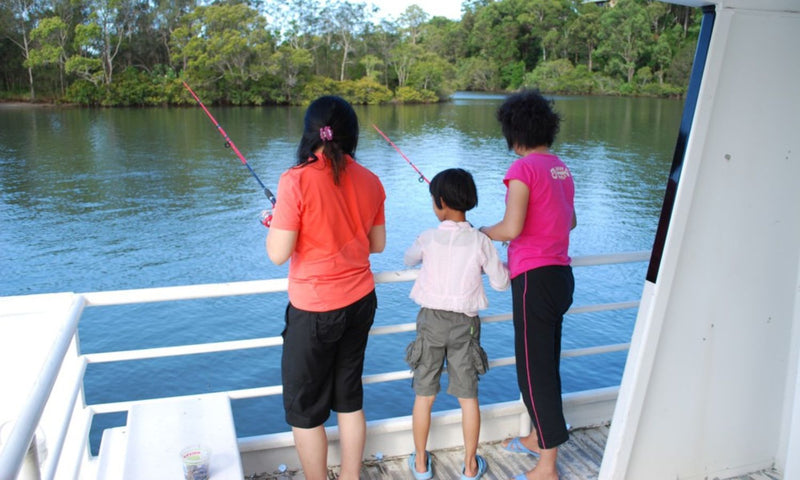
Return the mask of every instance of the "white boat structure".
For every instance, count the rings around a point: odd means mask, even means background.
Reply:
[[[575,307],[571,312],[639,308],[630,344],[600,346],[563,353],[572,356],[628,349],[628,356],[620,387],[565,394],[566,415],[575,437],[590,453],[561,454],[562,478],[647,479],[800,478],[800,187],[800,0],[721,0],[674,2],[704,9],[704,18],[690,87],[653,252],[575,258],[576,269],[600,264],[650,260],[640,299],[605,305]],[[87,404],[82,389],[87,364],[280,346],[280,337],[118,352],[81,354],[76,330],[84,309],[123,304],[255,294],[283,294],[286,279],[90,293],[62,293],[0,298],[0,479],[167,479],[181,476],[178,452],[187,438],[203,437],[212,447],[212,479],[302,478],[290,432],[236,439],[228,400],[280,394],[280,386],[109,404]],[[408,477],[401,460],[411,446],[410,416],[369,422],[364,476],[371,478]],[[527,432],[530,426],[520,401],[483,406],[482,451],[491,454],[501,438]],[[459,411],[447,411],[435,416],[430,446],[438,450],[436,467],[440,479],[455,469],[446,454],[461,443]],[[97,457],[88,450],[88,434],[94,414],[128,411],[127,425],[106,430]],[[511,454],[507,460],[493,461],[486,478],[510,478],[520,460]],[[378,282],[411,282],[415,271],[377,273]],[[408,379],[407,370],[364,377],[367,383]],[[414,330],[413,324],[374,328],[373,336]],[[337,462],[336,432],[333,428],[330,462]],[[493,366],[510,365],[512,358],[493,360]],[[508,321],[511,315],[498,315],[484,321]]]

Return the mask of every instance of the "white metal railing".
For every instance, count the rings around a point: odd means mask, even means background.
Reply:
[[[17,477],[62,365],[69,346],[75,337],[83,307],[105,306],[284,292],[289,284],[286,278],[267,280],[85,293],[78,294],[69,311],[65,313],[57,339],[45,362],[45,366],[0,453],[0,479],[12,479]],[[279,346],[283,343],[279,336],[253,339],[180,346],[97,353],[79,355],[80,362],[70,404],[75,406],[82,392],[83,375],[87,364],[128,361]],[[607,255],[582,256],[573,259],[572,265],[576,267],[641,262],[649,259],[649,251]],[[54,478],[71,418],[65,418],[63,427],[48,449],[51,457],[43,476],[47,480]],[[630,344],[622,343],[562,351],[562,357],[573,357],[627,350]],[[281,384],[226,392],[232,400],[281,394]],[[640,304],[637,300],[623,302],[575,307],[569,309],[568,314],[572,314],[635,308]],[[126,411],[134,402],[125,401],[84,406],[89,412],[87,425],[80,427],[87,432],[91,417],[96,414]],[[375,273],[376,284],[414,281],[418,270]],[[410,378],[412,373],[406,370],[363,376],[364,384],[393,381]],[[416,330],[415,322],[373,328],[369,335],[385,335]],[[511,320],[511,313],[482,318],[484,324]],[[514,357],[491,360],[490,367],[513,365]],[[84,456],[88,448],[88,433],[78,451]],[[71,459],[76,465],[72,479],[77,477],[80,459]]]

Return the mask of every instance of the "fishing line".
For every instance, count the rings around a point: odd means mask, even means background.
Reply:
[[[419,183],[424,181],[430,184],[430,180],[427,179],[423,174],[408,158],[380,129],[374,124],[372,125],[375,129],[407,162],[417,173],[419,176]]]
[[[276,200],[272,193],[260,179],[236,146],[222,127],[187,83],[183,81],[183,85],[197,102],[218,130],[225,140],[224,146],[227,148],[231,148],[241,161],[247,168],[262,188],[266,196],[274,207]]]

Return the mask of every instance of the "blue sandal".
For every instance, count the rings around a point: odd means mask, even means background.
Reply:
[[[465,475],[466,466],[462,464],[462,471],[460,479],[463,480],[477,480],[488,470],[488,465],[485,459],[481,455],[476,455],[477,470],[478,470],[477,474],[473,477],[469,477]]]
[[[431,458],[430,453],[426,450],[426,466],[427,470],[424,472],[417,472],[415,465],[416,452],[412,453],[408,459],[408,465],[416,480],[430,480],[433,476],[431,464]]]
[[[508,444],[502,447],[505,450],[514,453],[519,453],[531,455],[537,457],[539,456],[539,453],[533,451],[524,446],[521,442],[519,437],[515,437],[510,440]]]

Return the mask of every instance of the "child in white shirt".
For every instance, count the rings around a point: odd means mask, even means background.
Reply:
[[[488,360],[480,344],[481,325],[478,311],[489,306],[483,286],[482,273],[486,273],[493,289],[504,290],[509,287],[509,274],[490,239],[466,222],[466,212],[477,205],[477,192],[471,173],[455,168],[442,171],[431,180],[430,187],[434,212],[441,223],[438,228],[424,231],[404,255],[405,265],[423,264],[409,296],[421,306],[417,319],[417,337],[408,347],[406,360],[414,372],[413,387],[416,394],[412,417],[415,451],[409,458],[409,467],[417,480],[427,480],[433,477],[430,455],[426,450],[432,407],[440,386],[439,380],[446,360],[449,382],[447,392],[457,397],[461,407],[465,449],[465,456],[461,479],[471,480],[481,477],[487,469],[486,460],[476,453],[481,422],[477,393],[478,375],[487,372]]]

